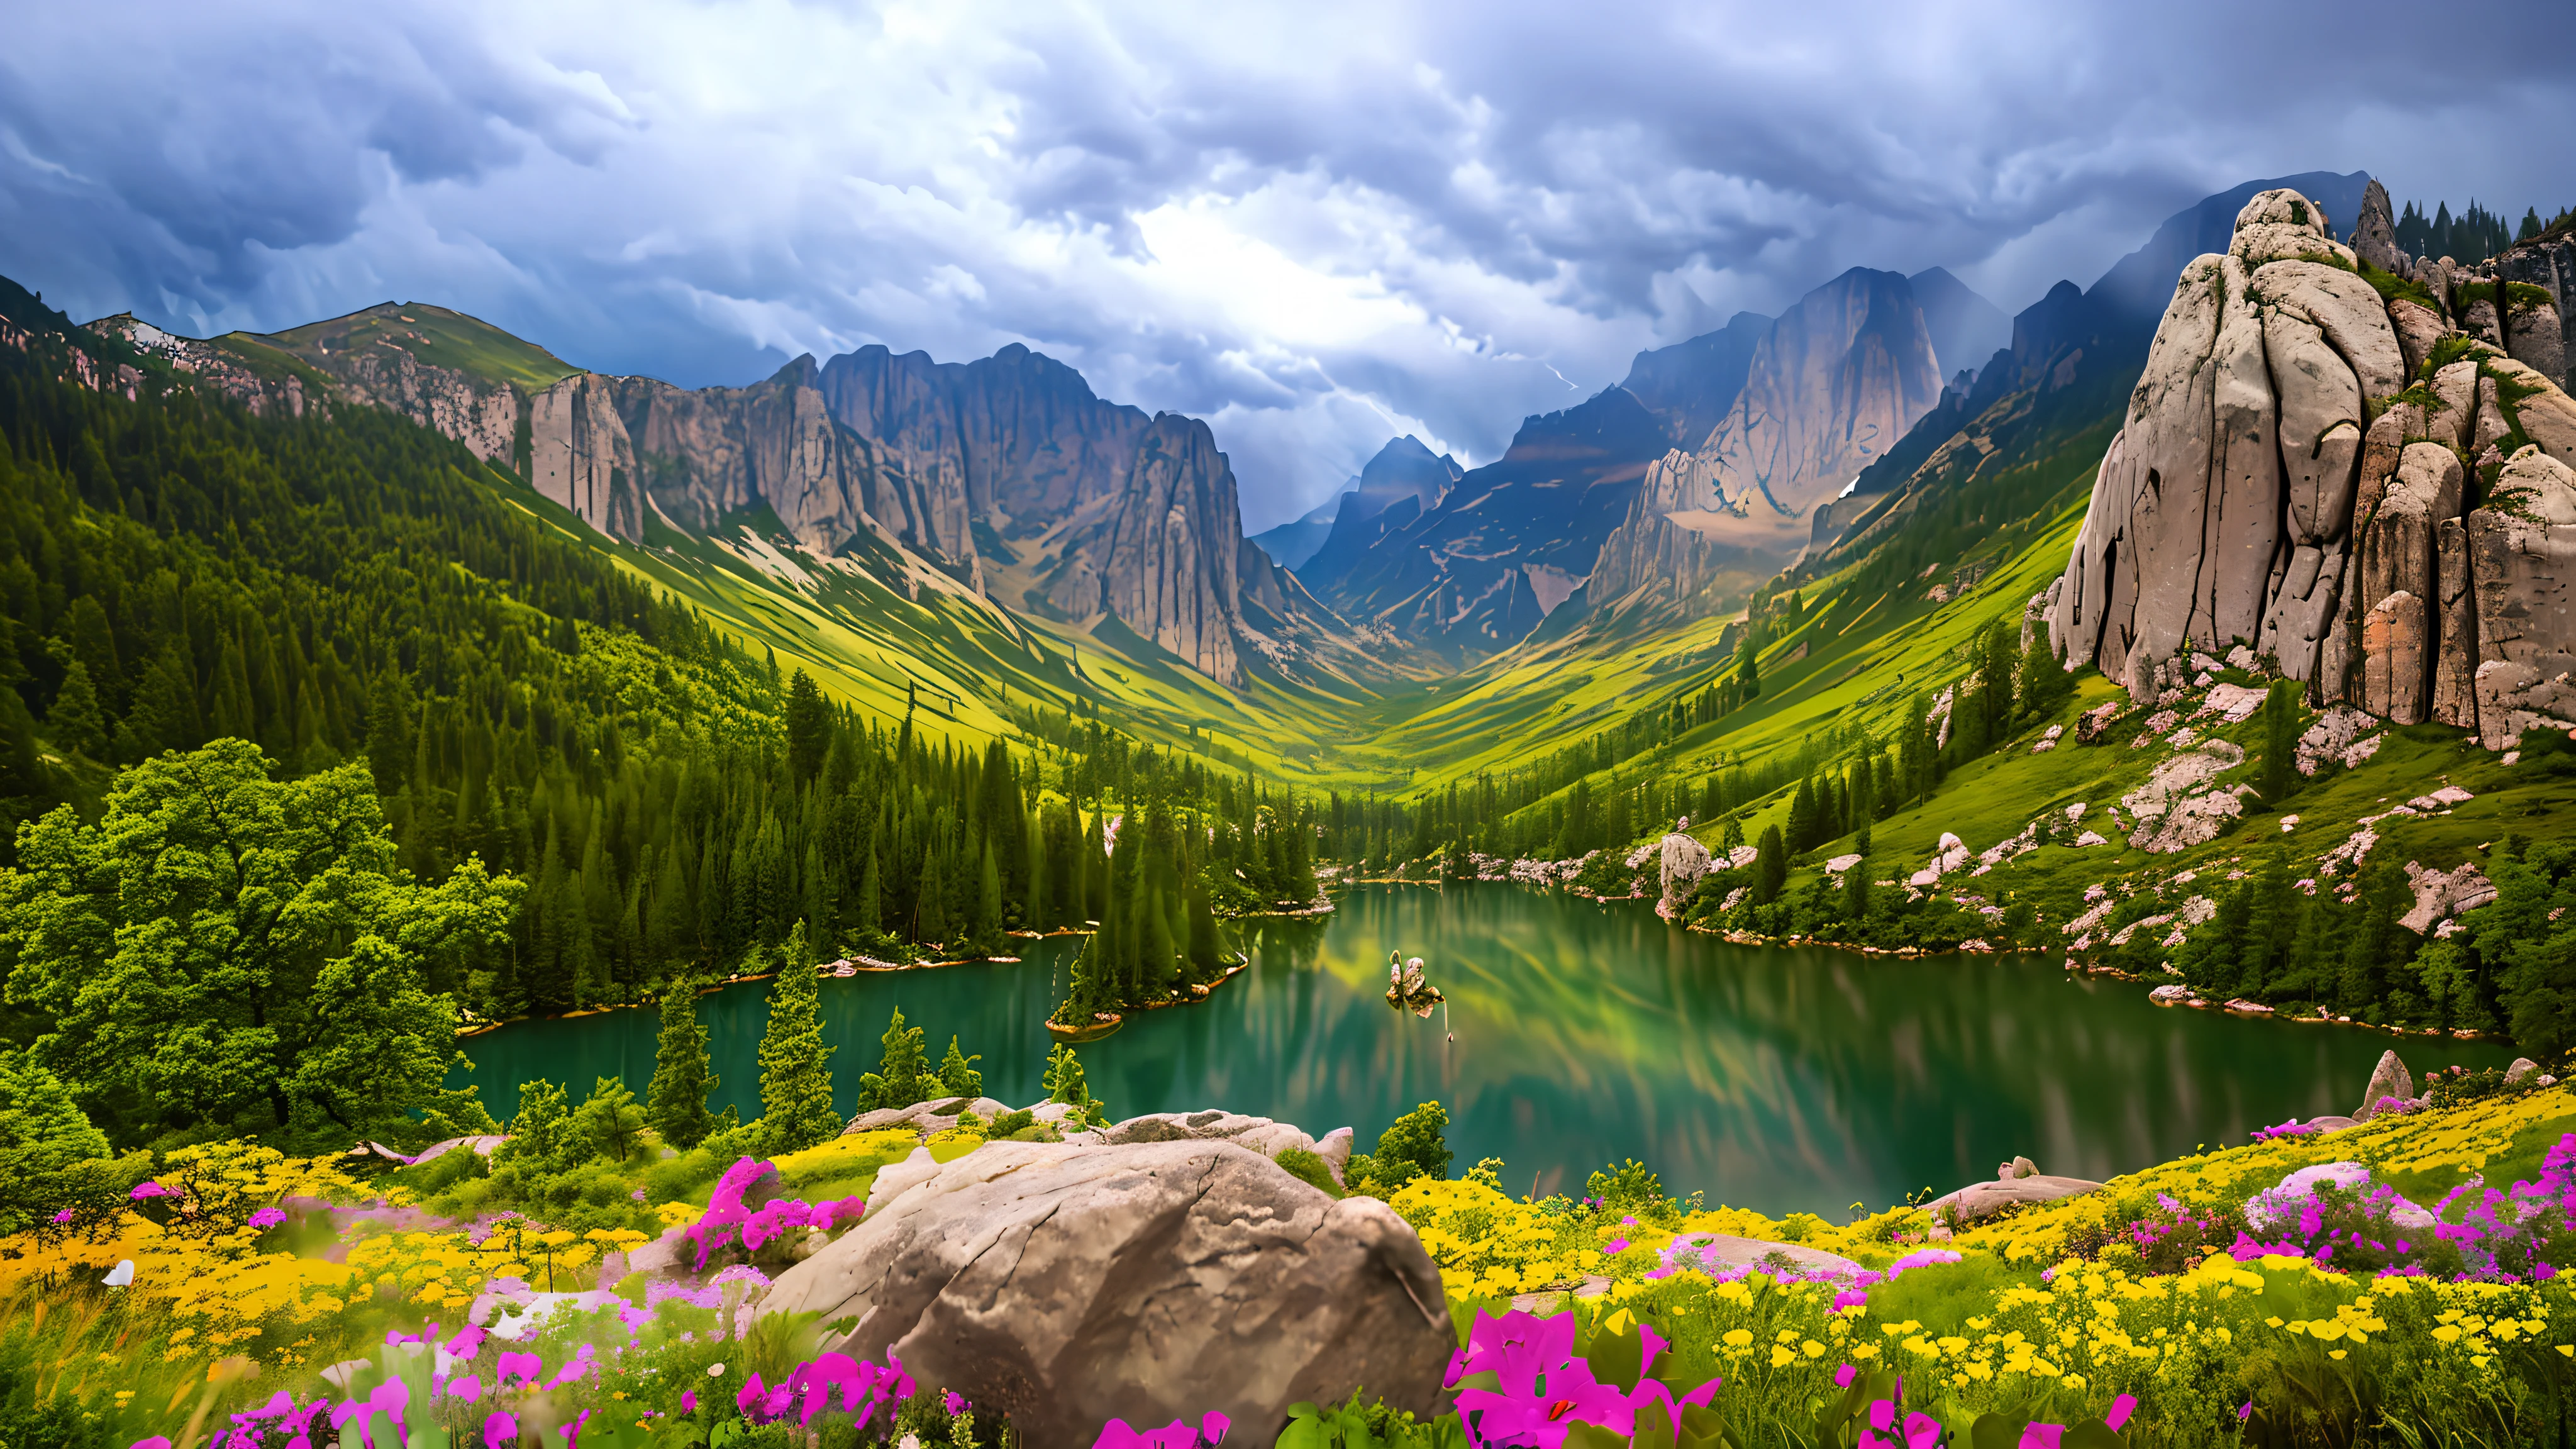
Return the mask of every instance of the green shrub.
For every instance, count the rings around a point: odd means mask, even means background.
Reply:
[[[1292,1176],[1337,1199],[1344,1195],[1340,1186],[1333,1178],[1328,1164],[1316,1153],[1305,1148],[1290,1147],[1277,1154],[1274,1161]]]

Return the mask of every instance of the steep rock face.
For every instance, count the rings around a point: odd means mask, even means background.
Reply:
[[[1283,585],[1270,561],[1242,540],[1235,479],[1204,422],[1103,402],[1074,370],[1014,343],[990,358],[960,366],[874,346],[824,363],[816,384],[832,416],[881,450],[887,477],[885,521],[898,535],[974,566],[1004,602],[1084,624],[1112,613],[1131,629],[1224,683],[1241,685],[1246,579],[1289,612],[1307,607],[1307,595]],[[993,540],[978,544],[977,528],[990,529]]]
[[[2517,313],[2508,294],[2507,318],[2508,328],[2519,318],[2524,342],[2519,348],[2508,345],[2512,355],[2551,376],[2563,390],[2576,391],[2576,238],[2563,236],[2514,246],[2494,260],[2493,270],[2499,281],[2544,292],[2550,301],[2546,313],[2537,305],[2538,297],[2522,293],[2523,308]],[[2558,326],[2555,353],[2559,365],[2553,371],[2540,360],[2549,354],[2544,318],[2553,313]]]
[[[567,508],[605,535],[632,541],[643,537],[643,511],[635,453],[617,408],[613,380],[585,372],[558,382],[527,399],[528,451],[522,463],[523,474],[541,495]]]
[[[1588,579],[1608,537],[1623,516],[1649,462],[1669,449],[1663,423],[1630,393],[1614,386],[1572,409],[1525,419],[1503,459],[1466,473],[1434,508],[1388,531],[1346,575],[1317,592],[1344,618],[1393,633],[1458,662],[1484,657],[1523,639]]]
[[[1639,352],[1621,385],[1664,423],[1668,439],[1677,449],[1695,449],[1724,416],[1743,388],[1758,347],[1774,325],[1774,319],[1747,311],[1735,314],[1723,328],[1668,347]]]
[[[2072,658],[2091,660],[2147,701],[2176,682],[2178,653],[2250,643],[2322,701],[2348,700],[2403,724],[2427,719],[2480,730],[2498,748],[2531,722],[2576,712],[2576,691],[2552,682],[2576,659],[2576,614],[2555,583],[2576,550],[2576,404],[2534,368],[2481,344],[2436,371],[2429,365],[2451,322],[2417,300],[2383,302],[2304,196],[2276,189],[2246,202],[2226,252],[2188,265],[2165,312],[2120,432],[2106,451],[2084,525],[2050,611],[2052,641]],[[2370,264],[2445,283],[2455,317],[2470,318],[2471,274],[2416,267],[2392,250]],[[2383,246],[2366,217],[2358,240],[2376,252]]]
[[[1704,595],[1733,569],[1776,567],[1809,540],[1816,506],[1830,502],[1939,403],[1943,389],[1928,326],[1906,277],[1856,268],[1804,297],[1775,323],[1754,352],[1745,384],[1717,425],[1696,449],[1671,449],[1649,466],[1619,528],[1604,542],[1587,596],[1596,603],[1647,598],[1685,600]]]

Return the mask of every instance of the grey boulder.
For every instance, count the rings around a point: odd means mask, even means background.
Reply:
[[[2355,1122],[2367,1121],[2374,1116],[2383,1097],[2411,1100],[2414,1095],[2414,1082],[2402,1060],[2394,1050],[2384,1052],[2371,1077],[2361,1105],[2351,1116]]]
[[[986,1145],[874,1203],[860,1224],[812,1258],[782,1272],[761,1304],[762,1314],[807,1311],[856,1324],[824,1345],[880,1361],[892,1352],[916,1378],[1007,1414],[1027,1444],[1089,1445],[1111,1417],[1147,1427],[1221,1410],[1255,1438],[1278,1427],[1293,1402],[1337,1402],[1363,1386],[1395,1407],[1431,1413],[1454,1342],[1439,1273],[1410,1227],[1374,1198],[1332,1199],[1234,1142],[1187,1139],[1115,1146],[1005,1142]]]

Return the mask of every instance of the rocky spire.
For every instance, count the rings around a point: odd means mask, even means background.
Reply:
[[[2322,702],[2347,701],[2402,723],[2428,719],[2479,730],[2491,748],[2504,748],[2533,723],[2576,724],[2576,689],[2553,682],[2576,665],[2576,599],[2560,581],[2576,562],[2576,410],[2555,380],[2477,335],[2476,305],[2495,315],[2498,283],[2445,269],[2413,272],[2443,287],[2401,287],[2388,298],[2356,272],[2361,255],[2332,241],[2323,214],[2296,191],[2260,193],[2240,212],[2227,254],[2203,256],[2186,268],[2161,323],[2121,431],[2107,449],[2073,557],[2048,596],[2052,640],[2071,661],[2092,661],[2146,703],[2178,685],[2183,651],[2249,645]],[[2355,239],[2376,250],[2387,201],[2374,182]]]

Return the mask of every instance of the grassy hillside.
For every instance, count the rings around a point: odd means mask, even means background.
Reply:
[[[459,371],[484,381],[505,384],[523,393],[534,393],[583,370],[560,360],[544,349],[471,316],[430,304],[385,302],[345,316],[270,334],[232,333],[216,341],[233,351],[254,357],[263,352],[278,353],[325,370],[369,349],[408,352],[424,365]]]

